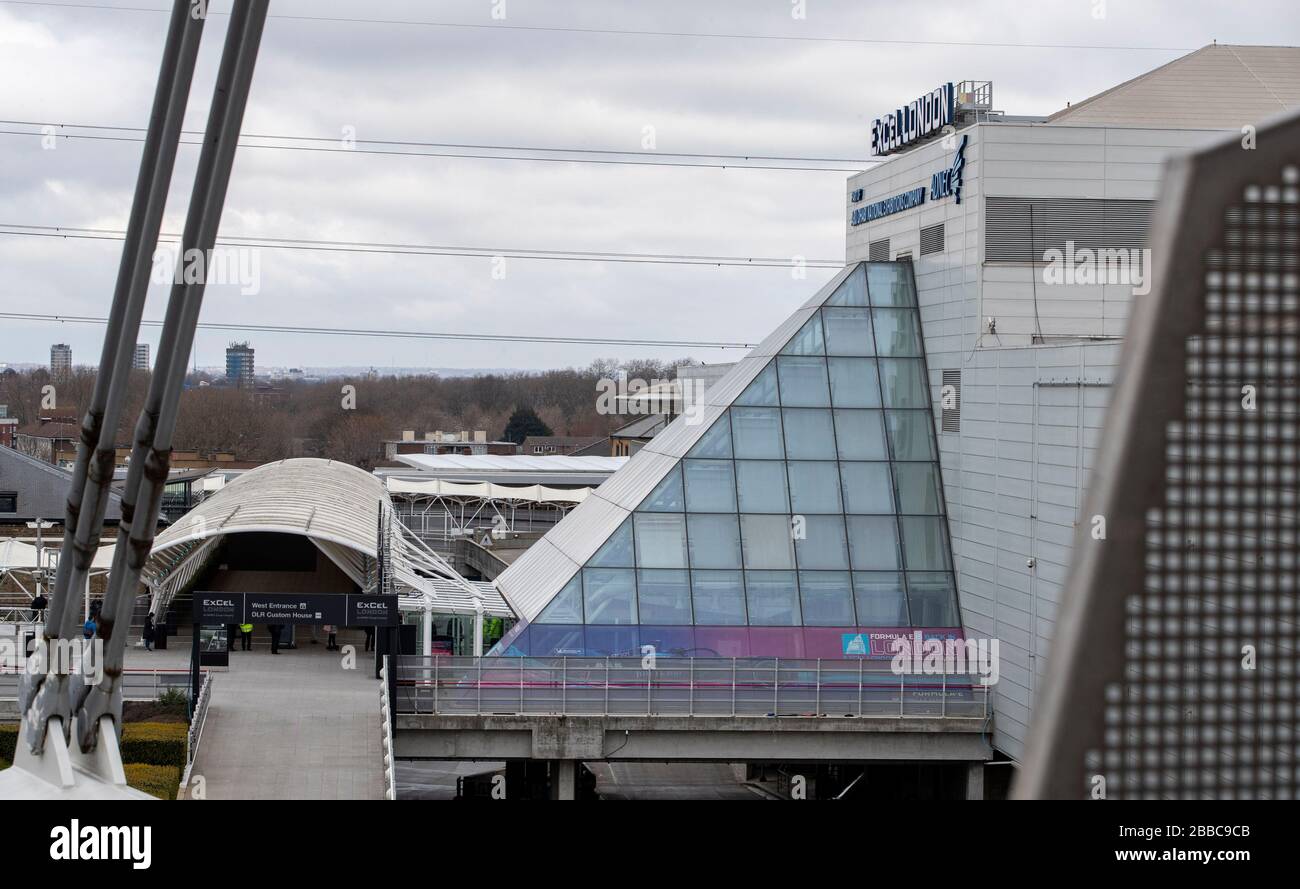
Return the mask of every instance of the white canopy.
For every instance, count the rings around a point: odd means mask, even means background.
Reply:
[[[435,496],[493,500],[518,501],[536,503],[580,503],[590,495],[592,489],[587,487],[569,489],[557,488],[540,485],[513,486],[479,482],[454,482],[441,479],[418,481],[389,477],[386,481],[388,493],[412,496]]]

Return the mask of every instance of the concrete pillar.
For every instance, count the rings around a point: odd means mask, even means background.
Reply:
[[[576,762],[571,760],[558,760],[550,763],[550,793],[551,799],[560,800],[574,800],[576,796],[576,788],[577,766]]]
[[[975,762],[967,764],[966,790],[966,800],[984,800],[984,774],[985,764],[981,762]]]
[[[422,649],[424,657],[432,657],[432,637],[433,633],[432,604],[426,601],[423,611],[423,640]]]

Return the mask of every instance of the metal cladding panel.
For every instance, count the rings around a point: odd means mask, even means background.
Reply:
[[[585,562],[619,526],[630,510],[614,505],[600,497],[597,491],[597,495],[589,498],[573,510],[545,535],[545,539],[571,559],[580,564]]]
[[[643,449],[630,459],[625,467],[593,491],[593,496],[628,510],[634,509],[654,488],[677,461],[672,457]]]
[[[522,621],[530,621],[538,615],[550,600],[581,567],[549,542],[550,534],[535,543],[516,559],[514,563],[496,579],[495,584],[502,596]]]
[[[681,416],[649,443],[642,450],[675,458],[683,457],[703,434],[709,430],[716,419],[726,412],[727,405],[706,404],[698,407],[699,414],[695,417]]]

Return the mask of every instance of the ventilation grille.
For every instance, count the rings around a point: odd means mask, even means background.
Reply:
[[[1140,249],[1144,247],[1154,205],[1151,200],[1077,199],[1053,199],[988,196],[986,202],[985,260],[993,262],[1043,262],[1043,253],[1049,249],[1067,250],[1067,242],[1073,242],[1074,249]]]
[[[890,243],[889,239],[884,239],[869,243],[869,260],[875,262],[886,262],[890,260]]]
[[[922,228],[920,234],[920,255],[926,255],[945,252],[945,237],[944,224],[940,223],[928,227]]]
[[[961,370],[942,370],[942,386],[940,394],[941,414],[941,431],[955,433],[960,431],[961,391]]]

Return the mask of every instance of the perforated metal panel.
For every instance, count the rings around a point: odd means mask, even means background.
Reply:
[[[1076,543],[1047,683],[1040,692],[1018,793],[1021,797],[1295,799],[1300,793],[1300,593],[1300,199],[1300,117],[1259,129],[1258,150],[1247,151],[1236,138],[1169,166],[1152,241],[1156,272],[1151,296],[1138,304]]]
[[[961,372],[959,368],[955,370],[943,370],[940,395],[941,413],[941,432],[960,432],[960,422]]]
[[[890,243],[889,239],[883,239],[869,243],[869,255],[868,257],[870,261],[889,261],[890,257]]]
[[[1041,261],[1043,252],[1049,249],[1067,250],[1067,242],[1073,242],[1075,250],[1107,248],[1139,249],[1145,246],[1154,202],[1147,200],[1065,198],[1042,198],[987,196],[986,202],[985,259],[990,262],[1010,262]]]

